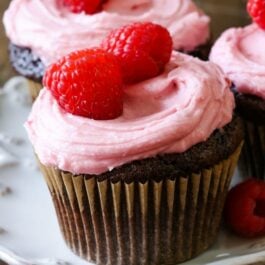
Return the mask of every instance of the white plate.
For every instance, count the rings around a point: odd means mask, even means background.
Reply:
[[[5,86],[0,95],[0,229],[0,244],[8,248],[25,257],[32,258],[58,258],[66,261],[72,264],[78,265],[89,264],[75,256],[66,246],[60,233],[52,203],[45,183],[36,165],[30,143],[28,141],[23,125],[30,110],[31,105],[26,86],[26,82],[22,77],[17,77],[10,80]],[[245,240],[234,236],[223,230],[220,234],[217,242],[212,248],[200,256],[184,264],[188,265],[211,264],[219,265],[220,264],[249,264],[255,261],[265,260],[265,238],[256,240]],[[235,176],[233,183],[234,184],[240,180],[239,176]]]

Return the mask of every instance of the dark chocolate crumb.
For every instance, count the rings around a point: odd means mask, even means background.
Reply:
[[[209,56],[210,51],[212,46],[212,42],[210,41],[208,41],[208,42],[195,48],[193,51],[187,53],[190,55],[194,57],[196,57],[202,60],[207,61]]]
[[[242,118],[254,123],[258,125],[265,125],[265,100],[259,97],[253,95],[247,94],[243,94],[236,91],[235,88],[231,88],[235,96],[237,108],[235,109]]]
[[[18,73],[28,78],[38,82],[41,82],[44,74],[45,67],[43,63],[40,58],[32,53],[31,49],[26,47],[21,47],[11,43],[10,42],[9,47],[10,60],[13,67]]]

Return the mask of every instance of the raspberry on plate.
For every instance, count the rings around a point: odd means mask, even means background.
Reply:
[[[98,120],[102,120],[113,119],[120,116],[123,110],[123,87],[122,78],[119,65],[116,58],[112,55],[103,50],[94,48],[96,49],[87,49],[73,52],[63,58],[56,63],[51,65],[47,70],[44,76],[43,83],[51,92],[58,102],[60,106],[68,112],[73,114],[87,117]]]
[[[99,11],[103,2],[102,0],[62,0],[63,5],[67,7],[69,9],[74,13],[79,13],[84,12],[87,14],[93,14]]]
[[[249,0],[247,4],[247,10],[251,17],[252,17],[253,21],[257,23],[261,28],[265,30],[265,0]]]
[[[101,44],[101,47],[107,51],[114,54],[120,61],[123,77],[125,83],[133,83],[142,81],[149,78],[154,77],[161,73],[164,69],[164,67],[170,58],[172,50],[172,39],[167,29],[159,25],[148,22],[144,23],[135,23],[112,31]]]
[[[265,182],[258,180],[254,179],[250,179],[238,185],[231,189],[227,197],[225,208],[225,218],[227,223],[231,228],[235,232],[239,235],[243,236],[248,237],[260,236],[265,235]]]

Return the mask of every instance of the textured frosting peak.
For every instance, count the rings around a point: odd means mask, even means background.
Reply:
[[[110,30],[132,23],[142,21],[150,21],[166,27],[170,32],[172,36],[175,49],[190,51],[196,47],[206,42],[209,35],[209,17],[203,14],[195,5],[191,0],[110,0],[105,4],[102,12],[92,15],[78,14],[74,14],[59,6],[56,0],[13,0],[4,15],[4,23],[7,35],[13,44],[30,48],[34,53],[41,58],[46,65],[53,62],[62,56],[74,50],[79,49],[97,46]]]
[[[106,121],[98,121],[82,117],[74,116],[61,109],[49,91],[45,87],[34,104],[26,125],[29,136],[37,154],[43,164],[56,166],[63,170],[75,173],[100,174],[131,161],[155,156],[159,154],[184,152],[192,146],[207,139],[215,129],[222,127],[231,121],[234,107],[234,99],[230,89],[230,83],[224,76],[219,67],[210,62],[204,62],[181,53],[173,52],[171,59],[164,73],[157,77],[125,88],[124,107],[123,115],[117,119]]]
[[[264,99],[265,99],[265,55],[264,51],[265,35],[265,31],[261,29],[255,24],[252,24],[243,28],[232,28],[225,31],[213,46],[210,56],[210,60],[218,64],[223,70],[235,85],[237,90],[242,93],[255,95]]]

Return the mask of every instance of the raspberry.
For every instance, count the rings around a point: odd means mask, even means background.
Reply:
[[[248,237],[260,236],[265,235],[265,182],[259,180],[251,179],[242,183],[231,189],[228,195],[225,206],[225,218],[227,223],[231,228],[235,232],[239,235],[243,236]]]
[[[257,23],[262,29],[265,29],[265,0],[249,0],[247,4],[247,10],[251,17],[252,17],[253,21]]]
[[[69,9],[74,13],[79,13],[84,12],[87,14],[93,14],[99,11],[100,11],[101,8],[103,3],[103,0],[62,0],[64,6],[65,6]]]
[[[87,49],[74,52],[60,59],[57,63],[53,64],[49,67],[44,75],[43,83],[51,92],[58,102],[60,106],[68,112],[73,114],[87,117],[98,120],[114,119],[122,114],[123,106],[123,102],[122,98],[123,92],[123,87],[122,78],[119,65],[116,58],[112,55],[103,50],[94,48],[96,49]]]
[[[156,76],[164,70],[164,67],[170,58],[172,50],[172,39],[167,29],[163,28],[162,26],[147,22],[148,23],[137,23],[126,26],[111,32],[102,43],[101,47],[107,51],[113,53],[119,59],[121,66],[123,78],[125,83],[130,83],[139,82],[152,77]]]

